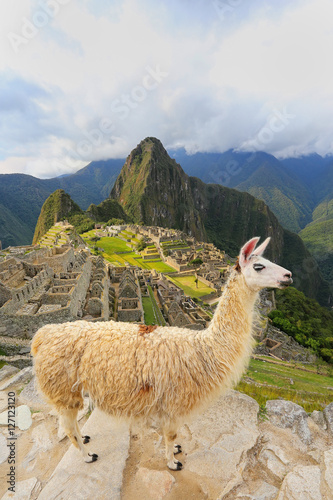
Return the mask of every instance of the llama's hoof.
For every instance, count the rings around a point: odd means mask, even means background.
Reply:
[[[181,445],[175,444],[174,447],[174,455],[176,455],[183,452],[182,451]]]
[[[88,457],[85,461],[88,463],[91,463],[97,461],[98,457],[98,455],[94,453],[88,453]]]
[[[90,441],[90,436],[89,436],[85,435],[87,436],[82,436],[83,442],[85,444],[89,443]]]
[[[183,465],[180,461],[176,460],[175,460],[170,463],[167,464],[169,469],[174,471],[181,470],[183,466]]]

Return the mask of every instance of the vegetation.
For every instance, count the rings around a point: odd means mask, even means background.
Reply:
[[[198,257],[194,259],[188,263],[189,266],[193,265],[194,266],[201,266],[199,265],[203,264],[203,260],[199,257]]]
[[[83,214],[75,214],[70,216],[69,215],[68,220],[75,228],[78,234],[80,234],[88,231],[94,228],[94,221],[89,218]]]
[[[195,282],[196,278],[194,275],[187,275],[185,276],[181,276],[175,277],[169,276],[170,280],[182,289],[183,289],[185,294],[190,296],[193,298],[198,298],[211,293],[215,291],[203,283],[199,278],[198,283]]]
[[[129,222],[129,219],[124,210],[122,206],[115,200],[108,198],[98,205],[92,204],[88,207],[86,214],[92,219],[97,222],[107,222],[112,219],[124,221]]]
[[[142,251],[147,247],[147,244],[144,238],[143,238],[137,243],[136,247],[137,251],[141,252]]]
[[[152,288],[148,286],[149,297],[142,297],[142,302],[144,310],[145,324],[150,325],[161,325],[165,327],[166,323],[156,301]]]
[[[61,189],[57,190],[49,196],[43,205],[40,215],[37,222],[33,239],[33,243],[37,243],[44,234],[56,223],[64,219],[68,219],[76,215],[83,216],[83,212],[80,208],[70,197],[66,192]]]
[[[256,359],[252,359],[245,377],[241,380],[236,389],[247,394],[258,401],[260,406],[264,407],[267,400],[278,399],[280,398],[292,401],[302,406],[308,412],[315,410],[321,410],[327,405],[333,401],[333,378],[332,373],[325,375],[317,375],[315,366],[310,366],[306,372],[301,365],[282,363],[273,363]]]
[[[286,290],[276,290],[277,309],[271,312],[269,316],[273,324],[292,337],[303,346],[311,348],[316,354],[332,364],[333,362],[333,312],[322,307],[314,300],[308,298],[301,292],[292,287]]]

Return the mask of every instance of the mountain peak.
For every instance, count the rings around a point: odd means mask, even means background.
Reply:
[[[206,239],[205,231],[198,212],[195,208],[189,186],[189,178],[178,164],[169,156],[162,143],[157,138],[147,137],[134,148],[128,157],[111,192],[110,197],[120,202],[133,220],[138,223],[143,222],[148,225],[153,225],[165,227],[174,227],[182,230],[202,240]]]
[[[54,224],[75,213],[83,214],[81,209],[63,189],[58,189],[50,195],[45,201],[43,205],[37,222],[33,239],[33,243],[37,243],[40,239]]]

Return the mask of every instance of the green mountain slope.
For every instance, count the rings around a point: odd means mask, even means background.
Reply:
[[[19,218],[15,217],[11,211],[7,209],[4,205],[0,204],[0,238],[3,248],[10,246],[25,245],[27,241],[31,242],[33,233],[27,225],[22,222]]]
[[[201,240],[206,239],[205,230],[197,210],[194,205],[188,177],[177,163],[171,159],[160,141],[154,138],[147,138],[134,149],[128,157],[115,183],[110,196],[120,202],[128,214],[135,222],[166,227],[171,227],[183,230]]]
[[[48,197],[43,205],[37,222],[33,239],[33,243],[37,243],[42,236],[56,223],[66,218],[67,219],[74,215],[82,215],[83,211],[79,207],[64,190],[58,189]]]
[[[322,273],[328,281],[333,290],[333,198],[332,200],[323,202],[317,206],[314,212],[314,221],[305,227],[300,233],[300,235],[306,246],[315,257],[320,269]]]
[[[287,229],[298,232],[302,228],[310,221],[314,202],[310,190],[295,173],[289,170],[273,156],[263,152],[249,153],[230,150],[224,153],[197,153],[193,155],[186,155],[184,151],[175,151],[173,154],[188,174],[196,176],[205,182],[219,184],[239,190],[248,192],[254,196],[265,201],[278,218],[281,224]]]
[[[125,212],[122,206],[115,200],[108,198],[99,204],[100,205],[91,204],[87,210],[86,213],[87,216],[97,222],[107,222],[111,219],[121,219],[125,222],[131,222],[128,216]]]
[[[237,185],[236,188],[242,191],[246,191],[256,197],[264,200],[275,214],[284,228],[297,232],[308,223],[311,219],[313,205],[308,191],[302,184],[298,182],[285,172],[284,168],[277,162],[273,164],[265,162],[255,170],[253,174],[247,178],[247,180]]]

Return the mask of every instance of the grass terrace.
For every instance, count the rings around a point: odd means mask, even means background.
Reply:
[[[196,286],[195,279],[195,275],[186,275],[186,276],[176,277],[169,277],[170,280],[184,291],[185,294],[196,298],[200,298],[204,296],[214,292],[215,290],[209,287],[199,280]]]
[[[138,266],[142,268],[151,270],[154,269],[158,272],[170,273],[177,272],[174,268],[164,263],[161,259],[143,260],[142,256],[134,251],[123,239],[116,237],[102,237],[96,242],[92,240],[96,235],[95,229],[82,235],[85,242],[92,248],[96,246],[99,248],[103,248],[103,257],[109,262],[117,266],[125,266],[127,263],[133,266]]]
[[[325,375],[317,373],[318,366],[306,365],[306,368],[300,364],[281,362],[275,362],[268,358],[266,359],[252,359],[249,367],[245,376],[238,385],[236,389],[248,395],[256,400],[263,409],[267,400],[277,399],[282,398],[293,402],[300,405],[308,412],[315,410],[321,410],[327,405],[333,401],[333,376],[331,367],[325,370]]]
[[[148,285],[149,297],[142,297],[142,303],[144,311],[145,324],[150,325],[160,325],[165,326],[166,324],[165,320],[159,308],[153,293],[152,288]]]

